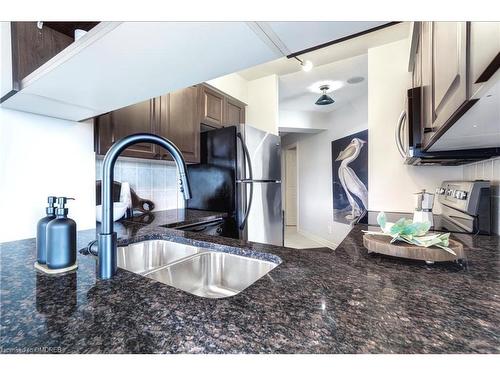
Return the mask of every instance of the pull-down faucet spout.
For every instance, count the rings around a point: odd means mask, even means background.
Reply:
[[[114,177],[114,165],[119,155],[129,146],[139,143],[152,143],[164,148],[172,155],[178,169],[180,178],[180,188],[184,195],[185,199],[191,199],[191,194],[185,161],[180,151],[172,142],[165,138],[156,135],[145,133],[141,133],[128,136],[113,144],[106,154],[103,162],[102,181],[102,215],[101,232],[98,236],[98,277],[104,279],[112,278],[116,274],[117,266],[117,235],[113,227],[113,208],[112,189]]]

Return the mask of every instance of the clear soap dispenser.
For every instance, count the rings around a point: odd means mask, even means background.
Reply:
[[[77,253],[76,244],[76,225],[75,221],[68,217],[68,210],[65,206],[68,200],[73,200],[73,198],[61,197],[57,198],[58,207],[56,210],[56,218],[49,222],[47,226],[47,260],[46,264],[49,269],[64,270],[76,268],[76,257]]]

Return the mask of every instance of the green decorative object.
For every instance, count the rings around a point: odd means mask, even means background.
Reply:
[[[383,232],[366,231],[362,231],[369,234],[392,236],[391,244],[397,241],[402,241],[413,245],[425,247],[427,248],[433,246],[440,248],[456,256],[456,253],[449,248],[449,239],[450,233],[427,234],[431,225],[429,222],[414,222],[410,219],[401,218],[397,222],[393,223],[387,222],[386,216],[384,212],[380,212],[377,217],[377,221]]]

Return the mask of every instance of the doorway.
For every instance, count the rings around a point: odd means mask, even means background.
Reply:
[[[322,245],[307,237],[300,231],[300,216],[299,193],[299,149],[296,143],[287,147],[284,151],[284,185],[284,223],[285,227],[284,232],[284,243],[286,247],[299,249],[324,247]]]

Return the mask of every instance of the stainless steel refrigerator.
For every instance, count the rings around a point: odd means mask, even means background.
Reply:
[[[283,245],[283,219],[281,197],[281,149],[279,136],[257,129],[248,125],[242,125],[207,131],[201,134],[201,164],[187,166],[193,198],[187,202],[187,208],[228,212],[229,217],[224,235],[255,242],[278,245]]]

